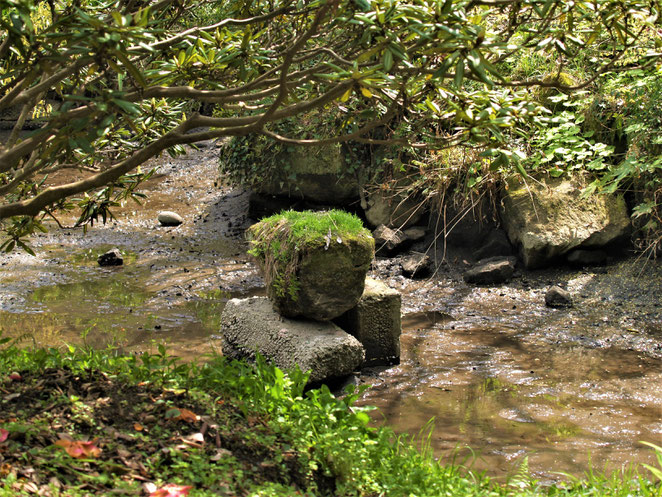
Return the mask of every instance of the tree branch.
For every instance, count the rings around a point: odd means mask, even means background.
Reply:
[[[277,10],[264,15],[245,19],[226,19],[215,24],[202,27],[196,27],[181,32],[170,38],[156,42],[146,46],[152,49],[160,49],[171,46],[177,42],[190,36],[194,36],[203,32],[212,31],[225,26],[230,25],[240,26],[267,21],[276,17],[287,13],[291,11],[293,7],[283,7]],[[145,48],[139,45],[129,47],[128,50],[139,50]]]
[[[278,108],[285,100],[288,94],[287,81],[287,72],[292,63],[295,55],[298,51],[316,32],[322,20],[328,12],[330,7],[327,4],[318,11],[309,29],[304,32],[291,46],[286,52],[284,58],[283,62],[280,67],[280,90],[277,97],[270,107],[262,116],[258,122],[258,126],[266,123],[276,112]]]
[[[259,132],[277,141],[290,144],[301,145],[311,145],[315,146],[352,141],[357,139],[370,131],[387,123],[395,114],[395,109],[391,108],[382,118],[367,125],[352,133],[323,139],[295,139],[283,136],[271,131],[264,129]]]
[[[93,57],[81,57],[73,63],[62,69],[40,83],[27,90],[21,92],[15,98],[5,101],[9,94],[0,100],[0,109],[13,105],[22,105],[39,94],[48,90],[54,85],[62,81],[93,60]]]

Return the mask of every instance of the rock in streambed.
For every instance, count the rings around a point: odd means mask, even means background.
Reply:
[[[550,265],[552,261],[574,249],[594,249],[606,246],[626,238],[630,231],[630,220],[623,197],[615,195],[593,195],[589,197],[582,196],[583,183],[581,178],[561,179],[548,179],[542,183],[517,184],[514,179],[510,184],[504,196],[502,218],[509,237],[512,243],[519,246],[521,257],[526,268],[538,268]]]
[[[475,266],[464,273],[463,277],[466,283],[481,285],[494,285],[504,283],[512,278],[515,268],[516,258],[512,257],[494,257],[479,261]]]
[[[100,255],[97,259],[98,264],[103,267],[118,266],[123,265],[123,258],[121,253],[118,248],[114,248]]]
[[[178,226],[183,223],[183,218],[178,214],[174,212],[170,211],[162,211],[158,213],[157,219],[162,226],[171,227]]]
[[[274,310],[268,297],[254,297],[245,299],[230,299],[223,312],[221,330],[223,354],[233,358],[245,358],[253,360],[257,352],[283,370],[299,366],[303,371],[310,370],[309,383],[315,383],[349,375],[364,362],[364,349],[359,341],[332,323],[301,319],[295,320],[284,318]]]

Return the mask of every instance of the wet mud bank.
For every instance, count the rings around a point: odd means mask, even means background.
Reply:
[[[166,344],[171,352],[187,359],[197,358],[215,348],[213,337],[220,325],[220,312],[229,298],[263,293],[263,283],[255,267],[249,263],[242,234],[250,222],[246,217],[248,194],[219,185],[212,143],[177,159],[160,159],[150,166],[157,167],[156,174],[141,188],[149,197],[142,206],[129,202],[114,212],[118,220],[93,226],[86,235],[81,228],[59,229],[54,223],[49,226],[49,232],[31,239],[37,257],[16,251],[0,257],[0,328],[5,336],[24,337],[39,345],[88,344],[97,347],[112,345],[128,352],[153,349],[160,343]],[[113,246],[119,248],[124,258],[124,265],[110,268],[98,267],[97,257]],[[179,227],[163,227],[157,221],[158,212],[164,210],[177,211],[185,221]],[[76,218],[65,218],[60,221],[66,226],[73,226]]]
[[[425,281],[404,278],[397,258],[378,258],[371,273],[402,293],[403,328],[401,364],[393,367],[365,369],[354,381],[370,385],[360,402],[381,408],[373,413],[375,423],[386,423],[400,433],[416,434],[430,428],[430,443],[437,456],[462,461],[470,446],[479,456],[466,464],[498,476],[514,472],[527,456],[532,473],[544,479],[555,479],[559,470],[581,475],[589,466],[589,452],[595,469],[614,469],[631,462],[653,462],[652,453],[638,441],[662,442],[662,267],[659,262],[640,260],[633,256],[611,261],[605,268],[578,270],[563,268],[517,273],[510,283],[493,287],[467,285],[461,277],[471,254],[452,248],[444,254],[437,254],[436,274]],[[166,344],[171,352],[186,359],[197,359],[219,347],[218,333],[222,308],[231,297],[264,294],[264,283],[247,254],[242,232],[254,221],[247,217],[248,195],[219,184],[213,143],[177,159],[159,159],[157,172],[142,189],[150,196],[143,207],[129,203],[117,212],[117,221],[94,227],[84,236],[81,229],[50,227],[50,232],[32,239],[37,257],[18,252],[0,256],[0,328],[5,336],[16,337],[27,345],[56,346],[85,343],[98,347],[113,345],[127,352],[155,349],[158,344]],[[546,308],[543,296],[551,285],[560,285],[572,293],[575,304],[571,309]],[[124,255],[124,266],[102,269],[96,262],[97,255],[117,246]],[[178,227],[161,227],[156,219],[160,210],[176,211],[185,221]],[[74,225],[75,219],[62,219],[64,225]]]
[[[394,368],[364,371],[359,381],[370,385],[361,403],[380,407],[373,419],[394,426],[399,433],[417,434],[431,418],[429,441],[436,454],[500,476],[516,472],[526,456],[531,472],[544,480],[559,480],[558,471],[580,475],[589,468],[613,470],[638,462],[654,463],[653,454],[639,443],[643,440],[659,444],[662,439],[662,309],[659,297],[662,286],[662,268],[658,262],[626,257],[603,268],[579,271],[563,268],[519,273],[510,283],[490,288],[473,286],[463,283],[461,253],[456,264],[442,264],[434,278],[419,283],[399,276],[396,261],[380,260],[377,271],[390,285],[403,291],[402,363]],[[576,303],[569,309],[552,309],[545,306],[545,293],[551,285],[561,285],[570,291]]]

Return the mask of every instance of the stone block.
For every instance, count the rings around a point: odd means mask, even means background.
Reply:
[[[232,299],[227,303],[222,315],[221,325],[222,348],[224,356],[253,360],[258,353],[282,369],[286,370],[298,365],[303,371],[310,370],[309,383],[318,383],[348,375],[360,367],[364,359],[364,351],[360,342],[331,322],[322,322],[304,319],[287,319],[277,313],[267,297],[254,297],[245,299]]]
[[[339,326],[359,340],[365,349],[365,366],[398,364],[400,360],[401,308],[401,298],[400,293],[381,282],[372,278],[366,278],[364,291],[356,306],[335,320]]]

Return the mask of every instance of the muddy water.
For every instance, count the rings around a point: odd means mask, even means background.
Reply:
[[[639,441],[662,443],[662,338],[650,323],[660,321],[658,295],[662,281],[659,267],[649,267],[645,275],[639,272],[639,263],[617,263],[606,272],[552,272],[533,274],[534,281],[521,281],[496,289],[469,288],[448,275],[418,285],[393,276],[388,283],[403,290],[402,364],[388,369],[368,371],[360,379],[370,386],[360,403],[380,407],[373,419],[393,426],[398,433],[418,434],[419,440],[428,441],[437,455],[500,476],[515,473],[526,459],[532,473],[546,481],[559,479],[558,471],[581,476],[590,466],[597,470],[615,470],[633,463],[654,463],[654,456]],[[577,295],[578,302],[573,310],[555,310],[544,307],[544,292],[549,278],[563,283]],[[595,294],[595,279],[601,292]],[[630,286],[623,282],[630,275]]]
[[[380,407],[373,415],[376,423],[387,423],[398,432],[414,435],[431,427],[429,440],[437,456],[461,461],[473,451],[479,456],[465,460],[466,465],[501,476],[515,471],[526,457],[533,474],[550,481],[560,470],[579,475],[589,467],[589,452],[593,467],[614,469],[633,462],[654,462],[650,451],[639,444],[642,439],[662,445],[662,310],[660,306],[662,271],[659,265],[643,266],[638,261],[615,262],[602,271],[554,271],[520,274],[508,285],[492,289],[467,287],[461,279],[463,253],[426,282],[417,282],[400,277],[397,261],[380,260],[372,273],[403,293],[402,362],[396,367],[364,370],[358,381],[370,385],[360,402]],[[118,222],[96,227],[85,237],[79,229],[54,229],[33,239],[37,257],[16,253],[0,256],[0,330],[26,344],[57,346],[85,343],[97,347],[113,346],[125,351],[151,350],[165,342],[171,352],[186,359],[196,359],[217,348],[221,311],[229,298],[263,293],[263,282],[246,256],[241,232],[251,221],[245,218],[247,195],[216,187],[214,152],[206,149],[177,160],[162,161],[153,180],[145,186],[151,197],[143,209],[129,204],[119,211]],[[564,284],[576,297],[576,306],[569,311],[544,308],[544,291],[554,283]],[[100,269],[95,260],[100,253],[116,245],[125,255],[124,267]],[[155,216],[160,209],[176,210],[186,221],[178,228],[159,227]]]
[[[26,292],[23,281],[4,281],[2,293],[10,296],[0,311],[0,328],[5,336],[27,339],[39,345],[82,344],[98,348],[111,346],[127,352],[133,351],[152,350],[160,343],[167,344],[172,352],[186,359],[192,359],[211,350],[214,345],[213,335],[217,333],[220,326],[220,315],[225,304],[230,298],[247,296],[262,292],[261,288],[248,286],[230,290],[204,283],[205,270],[198,266],[186,267],[185,263],[176,269],[168,268],[154,269],[156,263],[145,264],[131,261],[131,253],[124,253],[127,267],[108,269],[96,268],[96,256],[109,248],[105,246],[100,249],[87,250],[78,255],[94,254],[94,263],[76,264],[67,271],[67,258],[59,251],[49,251],[62,261],[56,283],[41,275],[43,283]],[[222,271],[227,278],[234,271],[244,271],[243,264],[230,261],[215,270]],[[209,280],[217,279],[215,273],[206,275]]]
[[[221,311],[229,298],[261,294],[263,284],[254,267],[247,262],[242,232],[246,225],[247,194],[216,186],[215,161],[209,159],[210,151],[201,150],[178,159],[156,163],[157,173],[144,187],[150,198],[143,207],[130,203],[117,210],[118,221],[94,227],[85,235],[80,228],[59,229],[51,224],[49,234],[37,236],[32,241],[37,257],[18,252],[0,256],[0,328],[4,336],[19,338],[25,343],[46,346],[69,344],[85,344],[96,347],[114,346],[124,351],[154,350],[158,344],[166,344],[171,352],[186,359],[199,358],[215,349]],[[125,264],[120,267],[102,268],[96,263],[97,255],[117,246],[123,254]],[[160,227],[156,219],[159,210],[175,210],[186,219],[182,226],[175,228]],[[65,217],[60,221],[67,226],[75,225],[75,219]]]
[[[502,328],[450,328],[447,324],[426,329],[408,330],[403,337],[404,356],[401,366],[389,369],[370,381],[373,385],[362,402],[379,406],[386,422],[402,432],[415,433],[429,420],[434,419],[431,444],[438,454],[449,458],[455,453],[454,449],[468,446],[480,452],[478,459],[470,461],[474,468],[499,473],[513,473],[528,455],[529,466],[540,476],[550,471],[581,472],[588,467],[590,451],[594,467],[601,469],[605,464],[613,470],[632,461],[653,461],[638,445],[639,440],[659,441],[662,434],[661,408],[662,404],[660,362],[643,357],[639,353],[608,350],[588,350],[579,346],[561,346],[551,349],[522,343],[519,336],[521,330]],[[455,455],[470,456],[469,451],[461,450]]]

